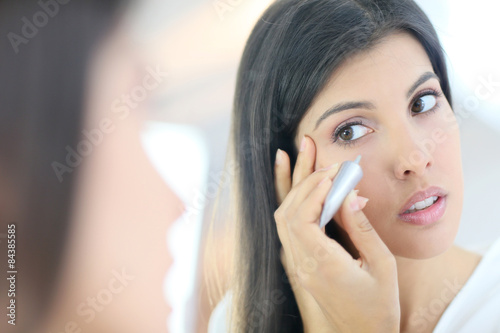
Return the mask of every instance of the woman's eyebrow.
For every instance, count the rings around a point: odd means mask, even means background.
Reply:
[[[352,109],[357,109],[362,108],[370,110],[374,109],[375,107],[371,102],[363,101],[359,101],[355,102],[348,102],[336,104],[336,105],[326,111],[317,121],[314,130],[316,130],[321,122],[325,119],[331,115],[345,110]]]
[[[317,129],[322,121],[331,115],[345,110],[362,108],[370,110],[376,109],[372,102],[364,101],[355,101],[351,102],[340,103],[335,105],[331,108],[326,111],[317,121],[315,127],[313,131]],[[432,72],[426,72],[421,75],[409,89],[407,93],[407,99],[409,99],[414,92],[420,85],[429,80],[434,78],[440,81],[438,76]]]
[[[429,80],[433,78],[438,79],[436,80],[440,81],[438,76],[435,73],[431,72],[424,72],[410,88],[407,93],[407,99],[409,99],[414,92],[420,85]]]

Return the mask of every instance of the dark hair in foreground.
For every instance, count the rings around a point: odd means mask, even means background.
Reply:
[[[385,37],[398,32],[407,32],[416,38],[424,48],[441,83],[442,90],[451,105],[450,89],[444,56],[436,32],[424,12],[412,0],[280,0],[270,6],[257,23],[248,40],[241,61],[237,78],[232,129],[232,152],[239,167],[235,185],[238,193],[237,208],[238,250],[235,261],[237,274],[231,287],[233,298],[231,332],[303,332],[302,321],[292,290],[280,261],[280,244],[273,215],[278,206],[275,191],[273,170],[276,151],[280,148],[289,154],[293,168],[297,153],[293,143],[299,123],[317,95],[325,86],[330,77],[346,58],[370,49]],[[327,226],[327,233],[335,239],[334,222]]]
[[[7,325],[19,332],[30,332],[48,308],[58,281],[68,231],[77,170],[64,175],[64,180],[60,182],[52,167],[54,161],[64,161],[68,153],[66,147],[75,147],[79,139],[85,102],[85,83],[87,72],[87,65],[95,47],[111,26],[121,1],[80,0],[66,1],[62,4],[57,1],[42,1],[50,7],[43,9],[40,1],[0,0],[0,233],[7,234],[7,225],[16,224],[16,244],[16,326]],[[1,289],[1,307],[5,310],[7,306],[7,280],[2,276]],[[7,253],[7,238],[1,240],[2,255]],[[8,318],[3,314],[1,327],[6,327]],[[7,256],[2,256],[2,268],[6,268]]]

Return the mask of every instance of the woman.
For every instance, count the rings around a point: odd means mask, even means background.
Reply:
[[[91,1],[0,1],[0,28],[2,39],[0,70],[0,139],[0,225],[2,234],[15,229],[16,258],[15,294],[4,293],[7,280],[2,278],[0,299],[4,310],[0,332],[166,332],[170,309],[164,299],[163,286],[166,272],[172,261],[165,244],[165,235],[170,224],[179,217],[181,201],[163,182],[143,150],[140,136],[145,113],[142,103],[127,113],[120,98],[125,94],[129,95],[146,80],[151,85],[152,79],[136,47],[129,39],[129,21],[122,1]],[[2,272],[7,272],[6,239],[0,239],[2,247]],[[16,305],[12,311],[6,308],[13,299]],[[23,25],[36,27],[35,33]]]
[[[453,245],[461,215],[463,192],[459,134],[456,117],[451,107],[451,95],[443,53],[436,34],[427,17],[413,1],[369,0],[287,0],[276,2],[262,15],[249,38],[241,61],[236,89],[233,120],[233,152],[239,167],[237,177],[239,246],[236,277],[231,287],[232,305],[227,297],[212,317],[212,332],[223,326],[224,305],[231,308],[231,332],[467,332],[472,328],[491,333],[500,326],[495,314],[500,303],[499,291],[490,292],[500,285],[500,274],[487,268],[500,263],[500,241],[483,257]],[[350,193],[333,219],[322,231],[317,227],[324,201],[341,162],[355,159],[359,154],[364,175],[355,192]]]

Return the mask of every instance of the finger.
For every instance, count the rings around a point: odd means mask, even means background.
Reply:
[[[281,206],[275,211],[274,216],[279,239],[282,245],[282,252],[286,251],[290,253],[288,237],[288,231],[286,230],[284,212],[286,210],[283,203],[291,189],[290,164],[290,160],[288,154],[280,149],[278,149],[276,154],[275,167],[275,188],[278,204]],[[293,267],[292,262],[287,267]],[[286,263],[282,262],[285,268]],[[291,260],[291,255],[287,257]]]
[[[324,201],[331,187],[332,181],[327,175],[316,187],[303,202],[298,209],[296,219],[287,224],[289,231],[289,242],[296,267],[299,271],[303,271],[303,265],[316,265],[318,261],[322,261],[327,260],[341,270],[348,265],[352,266],[353,262],[353,258],[340,244],[326,236],[322,230],[318,228],[319,219],[322,209]]]
[[[333,180],[337,174],[340,167],[339,163],[335,163],[325,168],[317,170],[292,189],[289,195],[290,198],[287,198],[288,202],[287,206],[289,207],[288,211],[290,216],[294,216],[293,215],[303,203],[306,198],[311,195],[311,194],[323,180],[327,177],[331,180]],[[324,204],[324,198],[319,204]],[[330,186],[331,188],[331,181]]]
[[[290,165],[288,155],[282,151],[277,151],[277,157],[278,163],[276,167],[276,174],[275,178],[281,180],[275,180],[278,200],[285,200],[280,203],[280,207],[275,213],[275,218],[279,237],[285,252],[289,254],[288,257],[289,267],[294,267],[293,260],[292,246],[290,246],[288,229],[286,225],[287,217],[294,216],[297,207],[301,204],[303,200],[318,184],[323,179],[332,180],[338,171],[339,163],[326,168],[318,170],[311,175],[307,182],[303,182],[292,190],[298,193],[299,200],[296,206],[294,203],[297,200],[290,191],[290,178],[286,176],[287,172],[285,164]],[[332,184],[330,180],[328,187]],[[285,212],[287,216],[284,216]]]
[[[287,261],[284,265],[285,271],[287,268],[292,272],[295,266],[293,262],[293,257],[289,239],[289,234],[286,222],[285,214],[285,210],[283,204],[274,212],[274,219],[275,219],[278,236],[282,246],[283,251],[287,254]]]
[[[288,154],[280,149],[279,148],[276,155],[275,170],[275,186],[277,201],[280,206],[275,212],[274,215],[278,236],[282,245],[280,258],[285,270],[285,271],[289,277],[291,272],[293,271],[295,266],[293,260],[287,227],[286,226],[286,219],[285,214],[288,204],[283,201],[287,200],[291,201],[290,193],[292,185],[290,160]],[[288,256],[284,254],[288,252]]]
[[[278,204],[282,203],[290,191],[292,183],[291,179],[290,160],[288,154],[280,149],[278,149],[276,154],[275,173],[275,185],[276,193]]]
[[[309,175],[314,172],[315,158],[316,154],[316,150],[314,142],[310,137],[304,136],[302,140],[300,145],[299,152],[293,173],[292,187],[300,183],[303,179]]]
[[[309,225],[307,231],[297,232],[290,232],[289,242],[293,245],[291,247],[296,275],[301,278],[309,276],[314,276],[319,269],[320,271],[322,266],[327,267],[335,273],[343,274],[354,269],[359,269],[359,264],[357,264],[351,255],[335,240],[328,237],[315,225]]]
[[[299,205],[297,214],[297,218],[293,220],[290,224],[296,223],[299,224],[317,224],[319,220],[324,204],[327,195],[332,185],[332,180],[329,175],[325,176],[323,174],[323,179],[310,191],[304,199],[300,200],[301,204]],[[301,228],[301,226],[297,226],[297,228]]]
[[[343,225],[350,238],[360,255],[361,267],[366,269],[370,268],[376,271],[383,271],[387,268],[387,264],[394,264],[394,257],[386,245],[382,240],[362,210],[365,206],[368,199],[357,195],[354,191],[351,191],[341,207],[340,213]]]
[[[340,165],[337,163],[325,168],[317,170],[303,181],[292,189],[283,203],[281,208],[286,216],[283,216],[283,220],[288,222],[281,226],[277,226],[282,228],[281,233],[286,235],[288,245],[285,248],[296,264],[296,257],[305,257],[294,252],[297,245],[290,240],[292,232],[300,233],[309,232],[300,226],[295,226],[291,232],[289,227],[295,224],[304,224],[302,225],[314,224],[314,231],[320,230],[323,235],[325,234],[325,228],[319,229],[317,225],[319,220],[325,199],[332,185],[332,180],[338,172]],[[292,216],[295,218],[290,218]]]
[[[340,207],[333,217],[334,222],[336,222],[341,228],[345,230],[345,229],[342,222],[341,215],[341,207]],[[357,195],[359,192],[359,190],[354,190],[354,191]]]

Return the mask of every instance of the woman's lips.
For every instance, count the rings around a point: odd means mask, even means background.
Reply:
[[[447,200],[447,196],[439,196],[436,202],[430,206],[422,210],[417,211],[412,213],[401,213],[397,216],[404,222],[416,225],[427,225],[435,222],[439,220],[443,216],[446,209]]]
[[[418,202],[423,201],[426,199],[434,196],[439,197],[443,197],[447,195],[447,193],[441,188],[437,186],[431,186],[425,190],[414,193],[406,202],[404,206],[400,210],[399,214],[403,214],[408,210],[409,210],[411,206]]]

